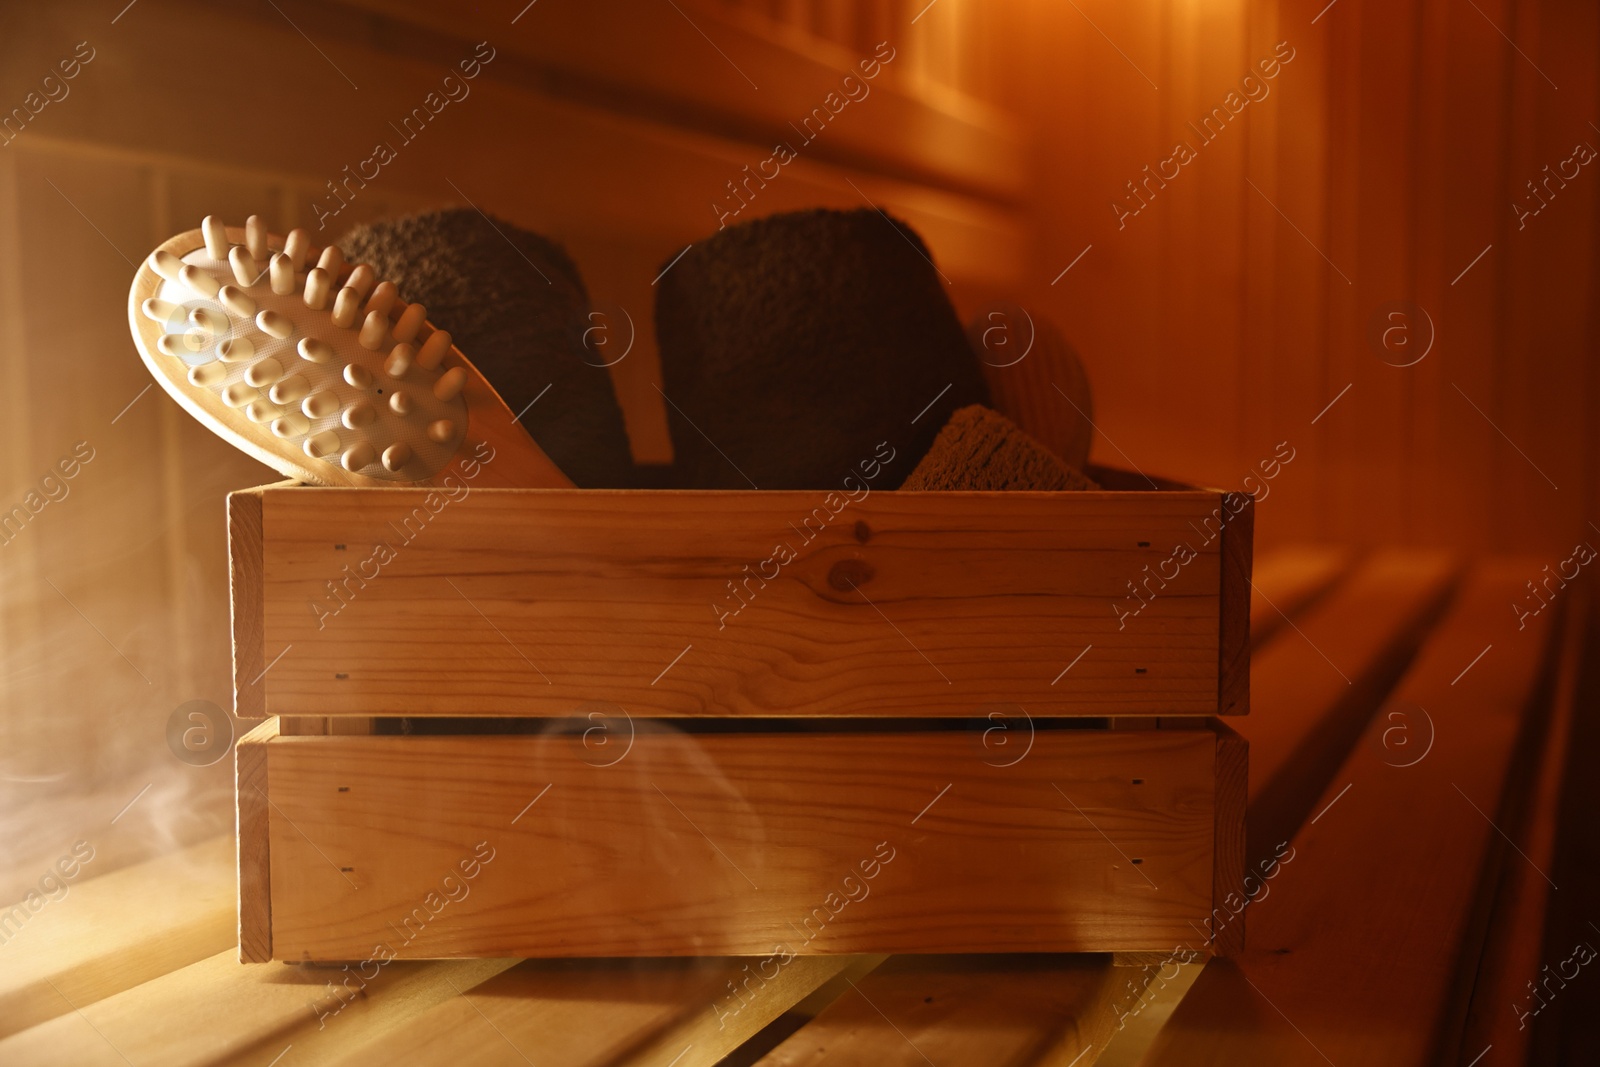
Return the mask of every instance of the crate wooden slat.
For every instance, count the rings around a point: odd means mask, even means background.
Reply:
[[[1242,873],[1243,754],[1228,731],[1205,726],[1118,730],[1042,724],[1004,750],[985,745],[987,730],[910,723],[782,732],[757,727],[689,733],[663,724],[640,723],[623,758],[588,747],[580,734],[457,736],[251,736],[240,741],[240,764],[265,762],[266,790],[240,803],[267,807],[240,827],[267,825],[267,838],[240,841],[258,867],[241,878],[242,926],[270,925],[270,949],[254,936],[241,943],[246,959],[361,959],[382,943],[399,957],[773,954],[781,944],[797,955],[910,951],[1164,951],[1202,928],[1221,888],[1237,885]],[[495,853],[444,921],[404,923],[480,841]],[[243,891],[267,874],[271,901]]]
[[[848,506],[822,492],[471,490],[453,501],[440,491],[266,487],[231,495],[235,610],[236,704],[241,715],[554,716],[598,705],[618,705],[633,716],[968,716],[1015,704],[1036,717],[1244,713],[1248,708],[1249,498],[1199,489],[1065,493],[873,493]],[[1181,566],[1170,561],[1180,543],[1195,553]]]

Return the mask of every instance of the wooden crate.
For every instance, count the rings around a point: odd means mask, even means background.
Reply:
[[[229,495],[237,713],[241,716],[560,716],[598,702],[619,705],[635,718],[710,716],[973,716],[997,705],[1017,705],[1036,717],[1242,714],[1247,711],[1249,574],[1253,503],[1248,496],[1180,487],[1076,493],[872,493],[852,503],[839,492],[480,490],[462,482],[451,490],[314,488],[284,484]],[[1094,471],[1103,484],[1128,484],[1114,471]]]
[[[1153,720],[1127,728],[1085,721],[877,720],[868,722],[583,720],[574,729],[512,734],[284,736],[273,718],[238,744],[241,957],[246,961],[523,956],[745,955],[772,957],[843,953],[1170,951],[1205,945],[1208,922],[1242,885],[1246,745],[1219,720]],[[1200,951],[1229,951],[1239,943],[1242,924],[1217,922],[1223,937]]]
[[[1163,483],[1139,492],[1113,471],[1094,472],[1108,490],[1088,493],[802,493],[265,487],[230,496],[237,710],[244,717],[274,716],[238,746],[242,958],[345,961],[370,957],[570,956],[1027,951],[1168,951],[1197,943],[1243,877],[1244,744],[1210,715],[1247,711],[1251,498]],[[1211,950],[1229,951],[1243,930],[1231,921]]]

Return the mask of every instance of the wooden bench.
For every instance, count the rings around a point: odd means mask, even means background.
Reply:
[[[1250,931],[1240,957],[1201,964],[1199,954],[983,956],[797,957],[764,982],[745,984],[751,959],[393,961],[368,981],[340,967],[237,963],[231,838],[220,838],[133,866],[93,872],[0,948],[0,1064],[536,1063],[540,1065],[893,1064],[1384,1064],[1465,1063],[1493,1043],[1496,1063],[1528,1062],[1510,1003],[1537,970],[1554,820],[1586,631],[1582,589],[1568,589],[1564,613],[1545,612],[1519,631],[1507,605],[1538,564],[1516,560],[1457,561],[1433,552],[1294,550],[1263,557],[1255,580],[1252,714],[1232,722],[1252,745],[1246,908],[1212,919]]]

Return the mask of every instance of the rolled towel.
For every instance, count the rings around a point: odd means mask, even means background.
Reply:
[[[1053,323],[1016,305],[996,304],[977,314],[968,325],[968,336],[979,359],[996,408],[1076,470],[1087,466],[1094,431],[1092,397],[1087,375],[1077,354]]]
[[[541,448],[579,487],[627,487],[636,478],[622,413],[607,370],[584,347],[585,332],[590,325],[588,295],[576,268],[559,244],[502,221],[493,222],[473,208],[453,208],[368,223],[351,230],[340,243],[349,261],[371,263],[379,276],[395,281],[402,298],[425,305],[430,321],[451,333],[456,345],[488,379]]]
[[[874,210],[853,211],[809,210],[733,225],[692,246],[666,268],[657,288],[656,324],[678,485],[703,488],[829,489],[885,442],[902,455],[923,456],[954,409],[988,399],[980,368],[922,242],[911,228]]]
[[[1094,482],[1056,456],[1001,413],[974,404],[957,411],[939,433],[932,446],[900,488],[904,490],[1086,490],[1099,488]]]

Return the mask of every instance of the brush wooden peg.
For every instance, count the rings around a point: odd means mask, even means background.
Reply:
[[[244,243],[250,255],[259,262],[265,262],[270,256],[269,235],[264,221],[258,215],[252,215],[247,218],[244,230]]]
[[[303,296],[305,304],[311,309],[321,310],[327,307],[331,292],[331,274],[319,265],[307,273]]]
[[[221,222],[215,215],[205,217],[202,221],[202,234],[206,249],[211,258],[221,261],[227,260],[231,246]]]
[[[296,272],[304,269],[308,252],[310,247],[309,237],[303,229],[297,228],[290,231],[283,244],[283,250],[288,259],[291,266]]]
[[[238,285],[244,288],[252,288],[260,281],[262,274],[260,262],[253,257],[244,246],[232,246],[226,255],[232,272]]]

